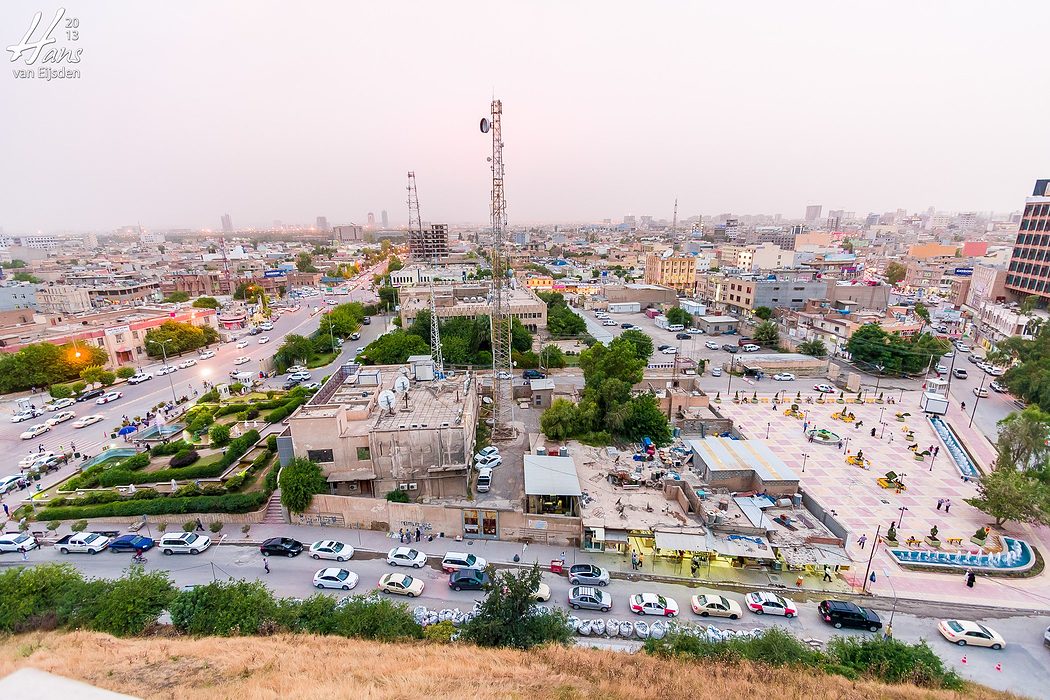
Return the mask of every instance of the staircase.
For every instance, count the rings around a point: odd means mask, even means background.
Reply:
[[[278,490],[273,493],[268,501],[262,524],[286,524],[280,498],[280,491]]]

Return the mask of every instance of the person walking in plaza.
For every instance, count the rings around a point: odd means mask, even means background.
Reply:
[[[638,556],[635,550],[632,549],[631,554],[631,562],[632,570],[637,570],[638,566]]]
[[[937,510],[940,510],[944,504],[944,499],[938,499],[937,504]]]
[[[196,520],[196,531],[204,531],[205,529],[202,522],[199,516]]]
[[[975,579],[976,577],[973,571],[968,569],[965,575],[965,580],[967,587],[972,588],[974,587]]]
[[[865,548],[867,539],[866,534],[862,534],[862,535],[858,540],[859,545],[863,549]]]
[[[934,457],[938,456],[939,452],[939,445],[935,445],[933,449],[933,455]]]
[[[5,517],[10,517],[10,510],[8,504],[4,503],[6,504],[3,504],[3,508],[5,515]]]
[[[418,526],[415,530],[415,540],[417,543],[420,542],[422,533],[421,529]]]
[[[831,582],[832,578],[829,567],[825,563],[823,570],[823,582]]]
[[[945,499],[944,504],[945,511],[946,515],[949,512],[951,504],[951,500],[949,499]]]
[[[24,546],[20,546],[18,551],[21,553],[23,561],[28,561],[28,557],[27,550]]]
[[[270,574],[270,570],[268,562],[268,560],[264,555],[263,560],[263,564],[264,570],[266,574]]]

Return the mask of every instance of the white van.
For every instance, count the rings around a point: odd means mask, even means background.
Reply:
[[[490,489],[493,469],[486,467],[479,470],[476,489],[479,493],[484,492],[488,492]]]

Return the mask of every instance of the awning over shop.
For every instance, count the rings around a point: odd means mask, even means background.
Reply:
[[[693,533],[674,532],[654,531],[656,549],[679,550],[694,552],[707,551],[707,538],[705,534]]]
[[[376,474],[372,468],[364,468],[360,469],[334,472],[328,475],[327,480],[330,483],[366,480],[372,480],[376,478]]]
[[[593,527],[585,526],[585,528],[593,531],[593,539],[597,541],[602,541],[603,543],[606,539],[606,532],[604,527]]]
[[[617,530],[607,529],[605,532],[605,542],[621,542],[626,543],[629,541],[627,532],[622,530]]]
[[[770,543],[765,537],[753,535],[716,535],[708,532],[706,546],[708,550],[725,556],[736,557],[744,557],[756,559],[775,559]]]
[[[788,565],[795,566],[815,565],[820,566],[826,565],[831,566],[852,566],[853,563],[843,549],[829,546],[825,547],[809,545],[802,545],[798,546],[782,546],[778,548],[779,554]]]

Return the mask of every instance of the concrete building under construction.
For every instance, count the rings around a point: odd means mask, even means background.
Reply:
[[[411,233],[409,242],[410,252],[410,258],[415,261],[437,262],[445,259],[449,256],[448,233],[448,224],[431,224]]]

